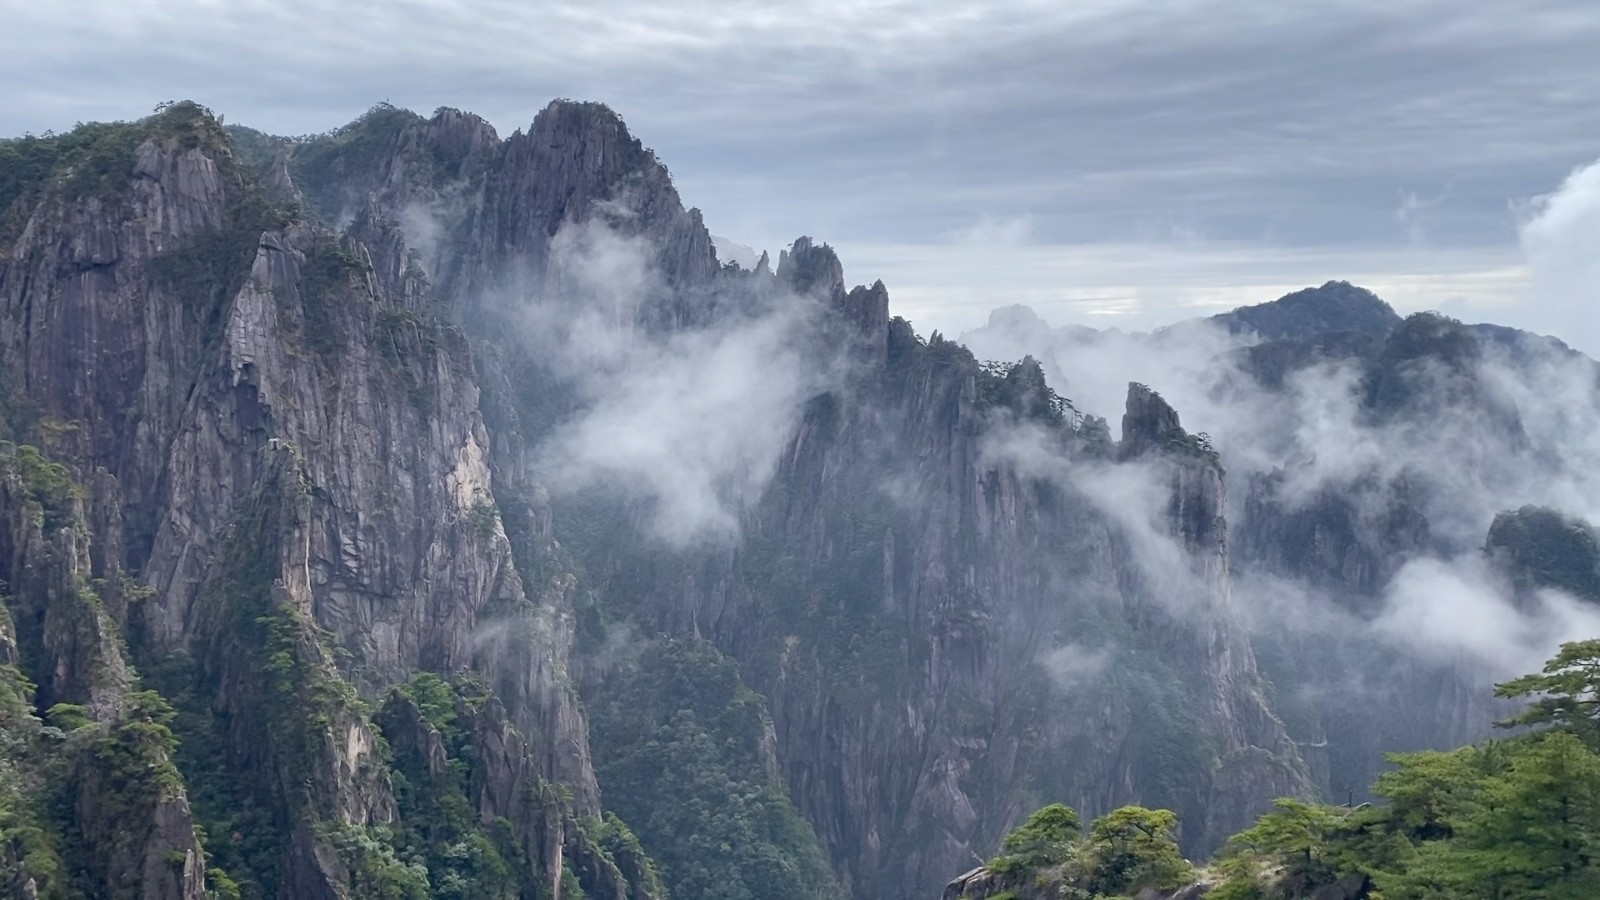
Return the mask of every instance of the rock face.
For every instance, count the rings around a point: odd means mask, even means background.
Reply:
[[[1124,458],[1134,458],[1164,447],[1169,439],[1185,435],[1177,412],[1157,394],[1144,385],[1133,384],[1130,388],[1122,424],[1121,452]]]
[[[1054,478],[1026,472],[991,443],[1017,426],[1017,409],[979,400],[992,384],[963,348],[936,340],[924,344],[899,321],[889,327],[881,365],[866,369],[851,389],[813,400],[758,507],[750,512],[741,551],[683,560],[616,542],[601,591],[640,595],[651,629],[707,635],[744,664],[745,678],[771,702],[779,753],[793,796],[860,896],[930,896],[951,869],[991,849],[1010,824],[1048,799],[1061,799],[1095,813],[1137,801],[1179,809],[1190,848],[1209,847],[1263,809],[1269,798],[1308,790],[1301,761],[1262,697],[1249,648],[1230,611],[1221,472],[1154,395],[1131,388],[1120,464],[1093,456],[1087,440],[1065,426],[1050,433],[1069,472]],[[1116,478],[1123,466],[1153,469],[1168,492],[1139,524],[1118,521],[1084,483]],[[1172,448],[1151,441],[1153,433],[1173,438]]]
[[[172,764],[173,749],[160,706],[135,692],[126,649],[106,599],[129,590],[113,559],[106,570],[94,569],[82,492],[63,467],[44,461],[33,448],[0,444],[0,581],[9,593],[0,615],[0,705],[0,815],[7,828],[6,848],[0,851],[0,882],[10,896],[51,896],[66,888],[56,846],[33,837],[50,830],[40,811],[53,802],[70,809],[76,832],[71,850],[86,860],[85,883],[107,896],[143,900],[203,900],[204,860],[184,787]],[[72,729],[69,736],[48,740],[31,708],[50,709],[51,724]],[[37,694],[18,675],[24,671],[39,673]]]
[[[350,685],[374,695],[420,671],[478,671],[499,690],[530,772],[567,790],[547,813],[561,823],[600,811],[581,715],[564,680],[568,607],[559,576],[534,589],[522,582],[495,501],[489,447],[467,342],[449,320],[396,223],[361,210],[343,235],[276,209],[271,201],[299,195],[280,159],[264,192],[236,159],[215,120],[193,104],[180,104],[145,122],[110,127],[104,145],[128,152],[84,159],[69,141],[51,174],[25,189],[6,219],[23,223],[0,249],[0,382],[8,387],[5,428],[24,464],[82,484],[64,486],[79,524],[41,537],[33,518],[54,529],[68,512],[9,503],[4,551],[26,669],[42,678],[40,709],[62,699],[83,705],[114,734],[133,679],[119,647],[125,633],[143,670],[193,672],[198,681],[157,677],[166,692],[192,695],[216,721],[215,748],[241,777],[241,796],[269,818],[282,848],[276,871],[256,871],[250,890],[295,897],[345,897],[365,876],[359,831],[396,822],[381,740]],[[105,878],[147,884],[145,897],[198,897],[204,870],[178,780],[140,821],[113,821],[111,834],[150,833],[145,852],[107,854]],[[460,176],[503,149],[479,121],[441,113],[432,129]],[[404,143],[378,177],[400,199],[433,197],[408,179]],[[193,858],[177,880],[157,878],[176,863],[142,864],[181,831]],[[89,783],[83,813],[113,815],[90,801],[104,790]],[[73,173],[102,170],[105,181],[85,188]],[[331,177],[309,185],[321,197],[342,187]],[[72,603],[89,582],[101,586],[92,603]]]
[[[1551,509],[1531,505],[1497,515],[1487,533],[1485,548],[1495,566],[1509,577],[1519,590],[1526,592],[1543,588],[1559,590],[1579,599],[1600,603],[1600,537],[1587,522]]]

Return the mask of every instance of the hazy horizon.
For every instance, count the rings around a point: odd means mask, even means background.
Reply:
[[[682,2],[553,3],[530,9],[493,0],[421,0],[380,10],[297,0],[274,4],[2,2],[10,29],[0,40],[0,76],[15,87],[0,120],[3,135],[69,129],[75,121],[139,117],[159,101],[192,97],[239,123],[281,135],[327,131],[383,100],[426,114],[441,104],[473,111],[509,135],[555,96],[607,102],[670,168],[686,204],[702,208],[712,232],[772,252],[804,233],[835,246],[853,282],[886,281],[896,310],[924,329],[956,334],[982,324],[990,309],[1022,302],[1051,322],[1140,329],[1267,300],[1333,279],[1368,286],[1403,313],[1426,309],[1553,334],[1582,348],[1593,325],[1589,247],[1600,238],[1600,174],[1579,171],[1600,157],[1600,67],[1589,61],[1600,32],[1600,8],[1570,0],[1471,10],[1431,0],[1298,6],[1194,0],[1153,15],[1132,2],[968,4],[729,3],[713,16]],[[1538,217],[1557,191],[1566,208]]]

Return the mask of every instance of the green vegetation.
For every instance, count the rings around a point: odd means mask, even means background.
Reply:
[[[335,825],[325,827],[322,835],[337,851],[348,871],[351,900],[432,900],[426,867],[419,863],[402,861],[395,854],[393,833],[388,828],[376,826]]]
[[[474,501],[468,511],[468,518],[475,532],[485,540],[492,539],[497,532],[500,522],[500,516],[498,508],[492,499],[484,497]]]
[[[620,815],[637,828],[638,841],[660,865],[661,877],[673,897],[737,900],[803,900],[840,893],[812,832],[792,806],[780,781],[768,769],[765,747],[768,729],[763,700],[740,683],[736,665],[705,642],[669,642],[646,650],[636,666],[613,677],[591,719],[597,773],[606,796]],[[615,827],[599,841],[637,853]]]
[[[611,812],[605,812],[601,820],[589,822],[586,827],[587,834],[605,856],[609,857],[620,870],[637,884],[641,884],[654,898],[666,898],[670,894],[661,879],[654,860],[649,857],[638,838],[620,817]]]
[[[1049,386],[1039,363],[1030,356],[1013,363],[987,361],[980,363],[964,345],[947,339],[936,330],[924,341],[907,320],[897,316],[889,323],[888,350],[889,369],[894,377],[908,381],[932,372],[955,370],[971,375],[979,408],[1008,411],[1020,421],[1030,422],[1062,433],[1069,449],[1090,457],[1108,457],[1116,446],[1105,418],[1084,414],[1068,399]]]
[[[1585,746],[1600,752],[1600,639],[1564,644],[1557,655],[1545,664],[1541,673],[1524,676],[1498,686],[1495,694],[1503,698],[1532,698],[1529,706],[1520,714],[1501,724],[1507,727],[1528,726],[1571,734],[1580,739]]]
[[[247,126],[228,124],[224,129],[235,154],[244,165],[258,173],[267,168],[275,159],[279,151],[289,143],[287,138],[269,135]]]
[[[411,877],[396,867],[402,864],[426,885],[428,897],[449,900],[531,900],[542,897],[539,868],[530,861],[512,823],[502,818],[484,822],[470,796],[490,774],[481,767],[475,738],[468,723],[478,716],[489,696],[485,687],[469,675],[449,681],[425,672],[393,690],[376,719],[393,750],[393,784],[399,815],[394,831],[367,837],[393,846],[392,857],[347,836],[344,840],[383,878],[395,885],[393,896],[402,897]],[[620,819],[609,813],[603,819],[584,823],[567,818],[563,896],[582,899],[586,888],[619,884],[623,879],[646,888],[657,899],[666,895],[638,840]],[[524,798],[536,820],[570,815],[565,787],[535,780]]]
[[[177,139],[183,147],[221,146],[226,139],[207,109],[188,101],[160,105],[154,115],[135,122],[81,123],[69,132],[0,140],[0,246],[14,240],[34,207],[54,186],[67,200],[90,196],[109,198],[119,196],[132,180],[137,148],[147,140]]]
[[[51,816],[56,792],[51,786],[64,778],[68,761],[59,733],[51,736],[33,712],[34,687],[16,666],[0,664],[0,890],[8,890],[20,896],[21,884],[32,878],[42,899],[64,896],[65,871],[61,856],[60,829]],[[0,642],[9,638],[9,617],[0,604]]]
[[[403,131],[424,121],[419,115],[386,103],[380,103],[351,123],[323,134],[299,137],[289,161],[291,172],[296,184],[321,216],[330,221],[336,218],[345,206],[347,185],[365,183],[367,179],[378,174],[380,164],[396,148]]]
[[[1166,429],[1156,437],[1156,443],[1164,451],[1171,454],[1194,457],[1215,466],[1220,466],[1220,457],[1207,433],[1201,432],[1191,434],[1178,425]],[[1161,395],[1142,383],[1135,386],[1148,392],[1157,400],[1162,400]]]
[[[1178,429],[1164,436],[1164,446],[1170,451],[1195,457],[1214,464],[1220,463],[1220,458],[1207,433],[1203,432],[1191,434]]]
[[[88,746],[95,761],[94,768],[108,790],[98,798],[111,825],[115,826],[133,820],[138,813],[183,794],[183,780],[171,759],[178,743],[170,727],[176,712],[157,691],[138,691],[125,695],[123,717]]]
[[[187,656],[175,655],[151,666],[147,674],[151,682],[160,685],[176,711],[171,727],[180,740],[174,758],[187,783],[192,813],[207,837],[205,845],[211,865],[221,876],[208,873],[208,881],[221,890],[221,895],[253,900],[275,897],[286,847],[286,838],[265,793],[268,789],[249,774],[242,775],[228,740],[225,722],[211,710],[211,691],[206,688],[197,664]]]
[[[1177,819],[1169,810],[1152,810],[1136,806],[1126,806],[1111,812],[1094,821],[1084,848],[1083,865],[1086,875],[1083,890],[1092,895],[1110,896],[1131,895],[1148,888],[1161,890],[1175,888],[1187,882],[1193,875],[1193,868],[1179,853],[1176,839]]]
[[[485,700],[486,692],[477,682],[465,681],[459,687],[431,673],[422,673],[395,689],[376,720],[394,750],[393,785],[400,816],[392,839],[398,855],[421,873],[430,893],[425,896],[450,900],[476,898],[515,900],[532,887],[526,883],[530,868],[506,820],[483,824],[469,796],[474,749],[459,721]],[[433,772],[423,744],[427,730],[437,731],[447,756],[441,771]]]
[[[41,527],[49,533],[72,523],[75,502],[81,493],[65,466],[46,459],[39,449],[33,446],[0,441],[0,475],[12,474],[19,478],[28,500],[34,507],[34,514]]]
[[[1214,884],[1208,900],[1302,900],[1339,887],[1337,896],[1360,896],[1376,900],[1576,900],[1600,896],[1600,639],[1568,644],[1540,672],[1499,685],[1498,696],[1530,701],[1525,711],[1501,724],[1519,729],[1515,736],[1446,752],[1430,751],[1390,755],[1394,768],[1379,777],[1371,792],[1382,802],[1351,807],[1280,799],[1275,810],[1229,840],[1202,878]],[[1020,886],[1015,896],[1047,896],[1027,893],[1027,885],[1062,884],[1060,897],[1132,897],[1140,887],[1172,887],[1195,877],[1170,840],[1176,822],[1170,812],[1127,807],[1096,820],[1086,841],[1077,842],[1076,816],[1064,807],[1047,807],[1010,835],[989,870]]]
[[[295,218],[295,212],[274,207],[255,185],[252,177],[235,171],[236,185],[229,193],[221,226],[192,233],[184,243],[150,258],[149,273],[152,283],[178,299],[194,320],[206,324],[208,342],[220,335],[228,303],[243,287],[249,275],[263,233],[287,227]]]
[[[192,788],[192,804],[201,826],[214,838],[210,850],[246,899],[278,897],[294,828],[307,824],[329,840],[350,838],[340,847],[360,851],[365,845],[348,835],[333,836],[339,792],[371,790],[382,774],[367,769],[382,766],[381,753],[335,785],[330,752],[343,744],[347,728],[363,727],[368,708],[333,668],[326,636],[300,611],[274,592],[286,506],[298,502],[295,474],[285,471],[269,476],[268,486],[242,506],[220,561],[219,574],[203,586],[196,605],[200,612],[203,655],[194,661],[179,656],[157,661],[147,667],[177,706],[178,764]]]
[[[1007,873],[1025,869],[1038,869],[1063,864],[1070,856],[1073,848],[1081,839],[1082,822],[1075,810],[1062,804],[1052,804],[1037,811],[1024,823],[1008,834],[1003,840],[1000,855],[990,861],[988,865],[991,871]]]
[[[177,742],[170,727],[174,710],[158,692],[127,688],[124,642],[95,590],[105,582],[87,583],[68,567],[71,588],[42,597],[37,593],[0,598],[0,693],[0,896],[23,896],[23,883],[32,878],[40,897],[129,896],[116,882],[130,873],[111,870],[111,859],[134,859],[151,848],[127,843],[146,839],[146,828],[162,805],[183,802],[185,785],[171,758]],[[21,504],[48,541],[75,541],[57,530],[85,531],[74,502],[80,492],[66,467],[48,461],[35,447],[6,445],[0,452],[0,470],[7,499]],[[45,700],[26,676],[25,670],[47,673]],[[26,627],[18,634],[11,611],[14,606]],[[37,704],[52,701],[48,709],[41,723]],[[34,554],[35,564],[48,554]]]
[[[138,147],[148,141],[175,141],[181,149],[203,148],[222,174],[227,200],[222,223],[191,235],[181,246],[170,248],[151,259],[150,274],[153,282],[182,300],[195,318],[219,331],[225,300],[241,288],[262,232],[283,227],[294,218],[294,212],[273,208],[255,186],[254,172],[237,164],[228,149],[230,139],[206,108],[188,101],[162,104],[152,116],[133,122],[81,124],[68,133],[0,140],[0,247],[12,241],[38,205],[53,195],[70,202],[91,196],[102,202],[117,203],[131,184]]]
[[[60,900],[84,896],[129,896],[106,868],[115,848],[139,852],[145,848],[121,846],[130,840],[144,839],[144,823],[152,822],[158,805],[182,801],[185,785],[172,759],[177,742],[171,727],[175,711],[157,691],[141,690],[124,694],[120,717],[103,725],[89,719],[83,706],[65,703],[52,705],[46,725],[33,713],[34,688],[14,665],[0,665],[0,896],[24,896],[22,885],[31,879],[41,900]],[[229,899],[227,873],[215,868],[207,875],[214,897]],[[169,850],[182,863],[182,850]]]
[[[1423,397],[1442,397],[1447,401],[1460,400],[1463,392],[1471,390],[1470,379],[1458,378],[1469,372],[1482,356],[1481,345],[1458,320],[1432,312],[1419,312],[1407,317],[1386,342],[1382,354],[1370,367],[1363,379],[1363,392],[1366,405],[1380,416],[1392,414]],[[1456,376],[1441,394],[1437,389],[1424,390],[1423,385],[1437,375]]]
[[[1282,801],[1278,810],[1230,841],[1217,868],[1227,879],[1217,895],[1227,900],[1297,897],[1323,886],[1345,881],[1368,884],[1386,900],[1422,900],[1426,898],[1575,898],[1600,896],[1600,841],[1593,824],[1600,821],[1600,756],[1570,733],[1555,730],[1448,752],[1424,752],[1391,756],[1397,768],[1380,776],[1372,791],[1387,804],[1350,809]]]
[[[1047,384],[1041,366],[1030,356],[1014,364],[987,362],[980,365],[975,376],[977,395],[981,404],[1010,409],[1021,418],[1056,427],[1074,426],[1081,418],[1071,401],[1056,392]]]
[[[1094,821],[1086,838],[1077,813],[1063,804],[1045,806],[1004,838],[1000,855],[988,863],[987,869],[1000,877],[1000,884],[1012,886],[1011,897],[1047,897],[1077,900],[1133,896],[1146,889],[1167,890],[1186,884],[1194,875],[1193,867],[1180,855],[1176,840],[1177,819],[1170,811],[1131,806],[1119,808]]]
[[[450,354],[452,362],[466,362],[465,339],[458,328],[431,311],[421,314],[407,307],[391,307],[377,310],[373,341],[386,362],[395,370],[404,385],[408,400],[419,417],[427,418],[433,409],[428,388],[431,373],[440,352]],[[412,279],[424,293],[430,291],[421,272],[408,270],[407,277]]]

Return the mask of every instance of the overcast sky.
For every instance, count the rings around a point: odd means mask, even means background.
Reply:
[[[446,104],[483,114],[506,136],[556,96],[606,101],[669,166],[687,203],[702,208],[713,233],[772,250],[805,233],[835,245],[853,282],[886,281],[894,309],[926,329],[961,332],[1004,303],[1026,302],[1052,322],[1143,328],[1337,278],[1369,285],[1403,310],[1427,308],[1554,332],[1594,352],[1593,288],[1600,273],[1600,171],[1572,174],[1600,156],[1600,2],[1461,2],[1457,0],[1169,0],[1062,0],[976,4],[888,0],[693,3],[682,0],[365,0],[0,0],[0,135],[69,127],[78,120],[140,117],[163,99],[195,98],[234,121],[281,134],[328,130],[383,99],[425,113]]]

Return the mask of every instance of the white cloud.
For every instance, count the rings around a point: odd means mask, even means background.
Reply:
[[[1075,693],[1098,682],[1105,673],[1112,659],[1114,648],[1106,645],[1090,647],[1079,644],[1070,643],[1049,650],[1039,657],[1039,662],[1046,670],[1053,684],[1064,693]]]
[[[596,220],[564,226],[552,243],[550,275],[546,289],[516,304],[527,346],[564,378],[574,380],[583,407],[541,446],[535,473],[557,494],[599,486],[617,488],[648,505],[652,534],[672,546],[737,538],[742,509],[763,490],[800,419],[803,402],[828,384],[833,372],[828,360],[805,356],[808,349],[795,339],[819,308],[806,298],[788,298],[755,316],[723,320],[701,329],[654,333],[637,325],[639,308],[659,285],[648,243]]]
[[[1593,355],[1600,355],[1600,161],[1575,170],[1554,193],[1535,198],[1526,211],[1528,216],[1521,227],[1521,244],[1532,274],[1532,296],[1524,314],[1531,328],[1558,336]]]
[[[1414,560],[1397,573],[1390,586],[1385,611],[1374,623],[1378,633],[1390,642],[1445,664],[1469,664],[1491,679],[1502,679],[1537,670],[1564,642],[1591,638],[1600,633],[1600,609],[1554,592],[1542,592],[1529,607],[1519,607],[1480,557],[1462,557],[1447,562],[1429,558]]]

